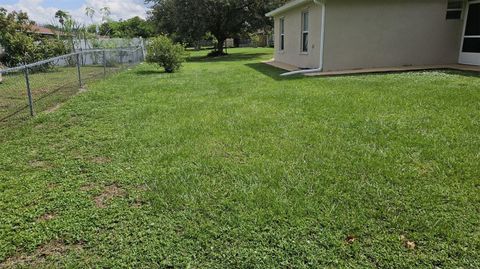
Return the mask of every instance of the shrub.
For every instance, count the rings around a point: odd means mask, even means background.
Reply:
[[[261,44],[261,36],[260,38],[259,34],[252,34],[250,35],[251,45],[256,48],[260,46]]]
[[[185,60],[187,55],[184,46],[179,44],[175,44],[171,39],[165,36],[159,36],[150,40],[150,42],[147,47],[147,62],[154,63],[158,64],[165,69],[165,71],[169,73],[174,72],[180,68],[182,64]]]
[[[14,11],[9,13],[3,8],[0,7],[0,44],[4,49],[5,53],[0,60],[6,65],[10,67],[33,62],[64,54],[69,50],[63,41],[60,40],[44,38],[39,35],[30,32],[30,26],[33,22],[29,21],[27,14],[22,12],[18,13]]]

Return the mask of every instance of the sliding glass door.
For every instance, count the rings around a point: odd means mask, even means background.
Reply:
[[[468,3],[467,15],[464,30],[459,62],[465,64],[480,65],[480,1],[472,1]]]

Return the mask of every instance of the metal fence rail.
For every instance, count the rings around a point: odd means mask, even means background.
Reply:
[[[144,50],[140,47],[130,48],[87,50],[77,52],[17,67],[0,70],[0,123],[13,118],[25,118],[54,107],[76,93],[87,84],[92,81],[97,80],[141,62],[144,60]]]

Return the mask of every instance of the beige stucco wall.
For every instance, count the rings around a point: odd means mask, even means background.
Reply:
[[[325,71],[375,67],[382,67],[412,65],[445,64],[458,62],[463,20],[445,20],[447,0],[327,0],[326,7],[324,66]]]
[[[275,61],[290,64],[302,68],[318,68],[320,59],[320,32],[322,22],[321,17],[322,11],[320,5],[314,4],[313,2],[310,4],[304,5],[279,15],[275,17]],[[309,52],[306,54],[301,52],[301,49],[302,11],[309,10]],[[280,51],[280,18],[285,18],[285,48],[283,52]]]

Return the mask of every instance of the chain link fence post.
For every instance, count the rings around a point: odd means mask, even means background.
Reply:
[[[83,52],[82,54],[83,50],[80,46],[79,51],[80,49],[81,62],[81,66],[82,66],[86,65],[84,63],[84,56]]]
[[[119,52],[120,62],[120,67],[122,67],[123,63],[123,52],[120,48]]]
[[[78,75],[78,79],[80,88],[82,88],[81,70],[80,67],[80,54],[78,53],[77,52],[76,57],[77,71]]]
[[[103,53],[103,67],[104,79],[106,76],[106,68],[107,64],[106,57],[106,51],[104,48]]]
[[[28,102],[30,114],[32,117],[34,116],[33,101],[30,84],[29,77],[29,73],[28,68],[29,67],[25,66],[24,70],[26,86],[27,90]]]
[[[142,61],[143,51],[141,47],[127,47],[129,48],[83,50],[39,61],[32,63],[0,70],[3,80],[0,84],[0,123],[10,119],[34,116],[38,113],[52,107],[59,102],[63,102],[85,87],[91,80],[98,79],[108,78],[108,75],[126,68],[130,68]],[[120,57],[122,62],[123,68],[119,68],[118,63]],[[103,62],[99,59],[103,56]]]
[[[139,39],[141,40],[140,47],[141,45],[141,57],[142,61],[145,61],[146,59],[146,52],[144,40],[143,38]]]

